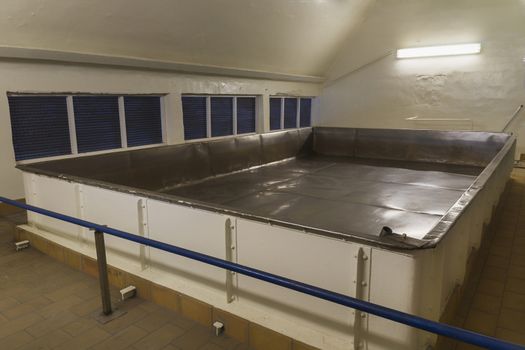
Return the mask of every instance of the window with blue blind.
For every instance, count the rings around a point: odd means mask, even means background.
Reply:
[[[293,128],[297,128],[297,98],[285,98],[284,107],[284,128],[286,129]]]
[[[8,96],[11,121],[12,136],[16,161],[70,154],[71,150],[66,96],[31,96]]]
[[[288,97],[270,97],[270,130],[289,129],[301,127],[307,127],[311,126],[311,118],[312,98]],[[281,125],[281,120],[282,122],[282,128]]]
[[[162,132],[161,103],[159,96],[124,96],[125,119],[127,142],[128,147],[163,143]]]
[[[214,137],[232,135],[233,133],[233,97],[211,97],[211,136]]]
[[[161,107],[161,96],[145,95],[126,96],[104,95],[89,95],[17,94],[8,94],[15,157],[17,161],[65,155],[140,146],[163,143],[163,119]]]
[[[206,97],[182,96],[183,118],[185,140],[199,139],[207,137],[207,104]]]
[[[276,130],[281,129],[281,107],[282,99],[280,98],[270,98],[270,130]]]
[[[118,100],[118,96],[74,96],[73,100],[75,120],[75,125],[77,138],[78,152],[81,153],[120,148],[122,147],[121,138],[119,110]]]
[[[254,133],[256,130],[256,101],[255,97],[237,97],[237,134]]]
[[[242,96],[220,95],[209,96],[187,95],[182,95],[183,113],[183,118],[185,134],[185,140],[190,140],[250,133],[256,132],[257,118],[257,100],[255,96]]]
[[[301,98],[300,101],[300,127],[310,127],[311,125],[311,107],[312,99],[310,98]]]

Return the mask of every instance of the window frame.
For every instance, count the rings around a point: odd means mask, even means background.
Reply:
[[[276,129],[270,129],[269,132],[277,132],[287,130],[299,129],[312,127],[312,111],[314,96],[300,96],[278,95],[270,95],[268,99],[279,99],[281,108],[280,121],[280,128]],[[284,128],[285,110],[285,99],[296,99],[296,126],[293,128]],[[300,126],[301,118],[301,99],[311,99],[310,112],[310,126]]]
[[[259,96],[251,94],[249,95],[216,94],[204,94],[182,93],[181,96],[181,104],[183,97],[195,97],[206,98],[206,122],[207,130],[206,137],[203,138],[184,140],[185,143],[194,142],[200,142],[211,139],[213,140],[230,137],[241,136],[254,135],[258,133],[258,129],[259,111],[258,107],[259,103]],[[211,115],[211,97],[232,98],[233,107],[232,110],[232,120],[233,126],[231,135],[213,136],[212,137]],[[255,131],[248,133],[238,133],[237,106],[237,98],[253,98],[255,101]]]
[[[37,158],[16,161],[16,164],[27,164],[44,161],[55,160],[117,152],[125,150],[141,149],[161,146],[167,144],[166,122],[165,97],[169,94],[131,94],[95,93],[77,93],[73,94],[69,93],[14,93],[8,92],[6,96],[62,96],[66,97],[66,101],[68,116],[69,133],[71,149],[71,153],[63,155]],[[117,148],[80,153],[78,150],[78,144],[76,131],[75,118],[73,99],[74,96],[118,96],[119,117],[120,127],[121,147]],[[158,143],[138,146],[128,146],[126,127],[126,120],[124,98],[128,96],[158,97],[160,101],[160,110],[162,142]]]
[[[47,148],[51,145],[39,141],[46,141],[49,136],[49,133],[42,139],[38,139],[37,143],[41,143],[45,153],[56,153],[53,155],[49,155],[42,154],[36,157],[30,156],[26,157],[23,151],[17,154],[17,149],[20,150],[21,141],[25,138],[18,139],[17,134],[23,131],[31,134],[35,129],[25,130],[22,128],[18,129],[16,124],[24,123],[24,116],[20,119],[15,119],[17,106],[11,106],[11,97],[16,101],[21,97],[20,102],[27,96],[18,94],[7,94],[7,109],[9,113],[9,130],[11,134],[10,140],[12,145],[13,157],[16,163],[27,162],[36,159],[41,159],[68,156],[71,154],[71,145],[69,131],[68,109],[66,96],[45,94],[37,95],[33,94],[28,97],[37,98],[56,98],[61,101],[56,105],[61,105],[63,113],[57,114],[53,114],[56,120],[58,115],[62,117],[60,130],[63,134],[63,140],[67,142],[67,146],[61,149],[53,147]],[[56,125],[57,120],[52,121],[47,120],[45,125],[39,125],[38,120],[34,123],[35,116],[30,116],[27,124],[33,127],[37,126],[53,128],[53,125]],[[52,104],[34,103],[35,109],[39,109],[48,110]],[[45,111],[42,115],[46,118]],[[39,114],[38,119],[42,116]],[[24,104],[28,102],[21,102]]]
[[[72,95],[74,110],[73,108],[77,146],[77,154],[82,154],[115,149],[123,148],[121,113],[119,101],[119,97],[114,95]],[[98,110],[99,106],[109,107],[110,111],[105,110],[101,115]],[[98,127],[98,123],[110,123],[100,132]],[[92,118],[99,118],[98,121],[93,122]],[[113,127],[118,128],[118,132],[112,129]],[[102,97],[98,102],[93,100]],[[82,110],[82,108],[87,109],[87,112]],[[77,98],[77,106],[74,105]],[[91,132],[85,133],[91,129]],[[102,143],[103,147],[99,147]],[[111,117],[108,120],[107,116]],[[110,112],[112,114],[105,114]],[[105,144],[108,142],[109,146]],[[88,150],[81,150],[83,148]]]
[[[153,146],[167,144],[167,132],[165,112],[165,107],[164,97],[167,95],[152,95],[150,94],[146,95],[129,94],[125,95],[119,95],[119,110],[121,133],[122,148],[136,149],[137,147],[146,146]],[[155,143],[142,145],[132,146],[129,145],[128,134],[128,123],[125,110],[126,106],[125,101],[126,97],[158,97],[159,101],[160,123],[160,143]]]

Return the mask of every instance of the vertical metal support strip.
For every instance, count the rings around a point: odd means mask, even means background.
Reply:
[[[211,115],[211,98],[212,97],[208,96],[206,98],[206,115],[207,137],[208,138],[212,137]]]
[[[237,106],[237,97],[235,96],[233,97],[232,106],[232,129],[233,135],[237,135],[238,133],[238,125]]]
[[[364,300],[368,299],[365,292],[367,286],[367,282],[365,276],[365,262],[368,258],[365,253],[361,246],[355,256],[356,260],[356,278],[354,282],[355,284],[355,298],[360,300]],[[355,309],[354,312],[354,350],[362,350],[365,345],[363,338],[366,327],[366,313],[360,311]]]
[[[84,211],[85,213],[84,198],[84,189],[82,184],[78,184],[76,185],[77,205],[77,217],[81,219],[85,219]],[[82,245],[87,243],[87,235],[85,234],[88,230],[82,226],[78,226],[78,240]]]
[[[102,311],[105,316],[110,315],[112,312],[108,277],[106,255],[105,248],[104,235],[101,231],[95,230],[94,234],[95,238],[95,244],[97,257],[99,280],[102,303]]]
[[[296,120],[296,128],[300,128],[301,127],[300,124],[301,105],[301,98],[297,98],[297,103]]]
[[[137,202],[138,208],[138,227],[139,235],[143,237],[149,237],[148,217],[147,206],[147,199],[139,199],[138,204]],[[142,244],[139,246],[140,252],[139,252],[141,264],[141,269],[144,270],[149,267],[149,247]]]
[[[37,176],[38,175],[33,174],[29,174],[29,178],[30,184],[29,192],[30,198],[26,198],[27,202],[32,204],[33,205],[39,205],[38,201],[37,188],[36,182]],[[27,212],[28,217],[28,221],[31,226],[37,226],[41,222],[40,217],[40,216],[30,211]]]
[[[280,123],[280,129],[284,129],[284,121],[285,105],[285,100],[284,98],[280,98],[281,102],[281,106]]]
[[[231,217],[225,220],[225,240],[226,256],[226,260],[232,262],[236,262],[236,246],[235,227],[232,223]],[[235,271],[225,270],[226,274],[226,291],[227,303],[230,303],[234,301],[236,297],[235,294],[235,282],[236,276]]]
[[[68,122],[70,139],[71,153],[72,154],[78,154],[78,145],[76,133],[76,124],[74,111],[73,96],[70,95],[66,97],[67,110],[68,114]]]
[[[122,148],[126,148],[128,147],[127,134],[126,119],[125,114],[125,103],[123,95],[118,97],[119,118],[120,130],[121,142],[121,146]]]

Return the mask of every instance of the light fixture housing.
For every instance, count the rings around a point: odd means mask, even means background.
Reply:
[[[476,54],[480,53],[481,49],[481,43],[468,43],[466,44],[459,44],[447,45],[435,46],[421,47],[398,49],[396,56],[398,59],[432,57]]]

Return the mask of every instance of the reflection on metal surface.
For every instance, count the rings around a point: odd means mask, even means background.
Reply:
[[[370,243],[400,248],[432,247],[440,240],[500,164],[506,162],[514,144],[514,139],[505,134],[478,132],[451,132],[420,130],[401,130],[326,128],[308,128],[260,135],[251,135],[204,142],[162,147],[18,166],[22,170],[121,191],[132,192],[148,197],[271,223],[344,239],[356,239]],[[393,229],[392,235],[379,236],[384,225]]]
[[[346,234],[378,235],[384,225],[391,226],[394,232],[421,239],[459,198],[475,179],[475,176],[434,171],[410,169],[410,164],[399,162],[396,167],[386,167],[366,165],[349,161],[339,162],[333,158],[327,159],[317,156],[270,165],[253,170],[225,176],[200,183],[178,188],[167,193],[180,197],[210,203],[223,208],[238,211],[244,211],[253,215],[305,225],[319,229],[326,229]]]

